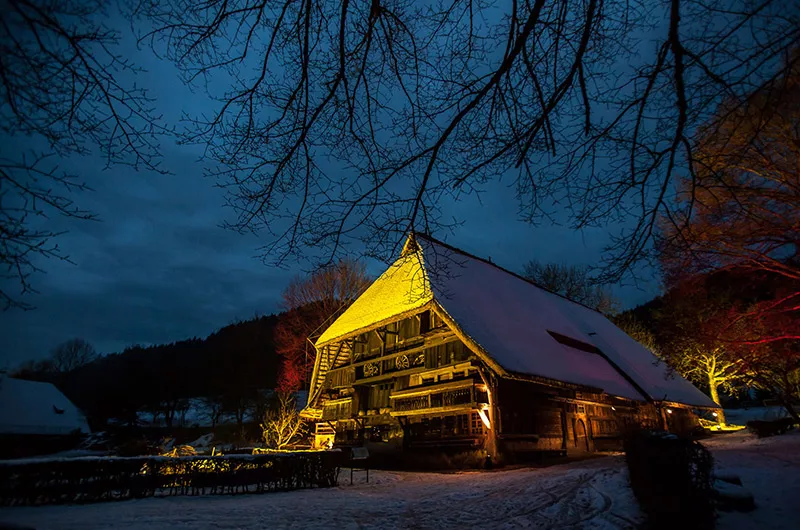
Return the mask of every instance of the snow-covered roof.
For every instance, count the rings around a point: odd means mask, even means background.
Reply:
[[[406,251],[323,335],[317,343],[322,344],[434,301],[450,318],[464,335],[507,372],[535,376],[602,389],[609,394],[636,400],[648,399],[715,408],[713,401],[682,377],[669,371],[652,353],[618,328],[601,313],[546,290],[487,261],[465,253],[427,236],[415,234],[415,251]]]
[[[433,297],[422,261],[422,255],[418,252],[407,252],[396,261],[368,287],[366,291],[326,329],[316,342],[318,346],[396,316],[422,307],[431,301]]]
[[[29,381],[6,377],[0,377],[0,434],[11,434],[64,435],[79,431],[83,433],[90,433],[87,421],[79,409],[61,392],[53,385],[49,383]]]

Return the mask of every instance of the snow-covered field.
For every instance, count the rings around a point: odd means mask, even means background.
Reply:
[[[175,497],[78,506],[27,507],[7,509],[0,513],[0,529],[3,523],[39,529],[117,528],[126,529],[189,528],[489,528],[569,528],[609,529],[637,527],[643,519],[628,486],[623,457],[611,456],[542,468],[442,474],[424,473],[371,472],[369,484],[364,484],[364,473],[356,473],[358,485],[349,486],[349,471],[343,471],[340,488],[239,496]],[[717,528],[725,529],[752,528],[765,529],[798,528],[800,510],[800,432],[793,433],[760,441],[745,433],[721,435],[707,442],[721,469],[738,474],[755,497],[758,508],[751,513],[722,513]]]

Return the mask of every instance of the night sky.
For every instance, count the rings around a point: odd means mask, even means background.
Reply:
[[[31,278],[39,294],[24,299],[37,308],[31,311],[10,310],[0,314],[0,368],[13,368],[26,359],[44,358],[56,344],[73,337],[84,337],[101,353],[117,352],[132,344],[148,345],[206,335],[236,320],[279,311],[280,293],[292,277],[306,268],[304,263],[282,269],[267,266],[256,257],[260,243],[257,236],[236,234],[219,226],[232,212],[224,208],[224,191],[214,186],[214,181],[204,178],[197,147],[177,146],[173,139],[164,139],[163,166],[173,174],[163,175],[118,167],[105,169],[102,159],[87,157],[64,161],[63,165],[79,172],[94,190],[74,197],[78,205],[99,215],[100,221],[83,221],[60,217],[50,218],[47,227],[55,231],[67,231],[57,242],[75,265],[51,260],[39,263],[47,272]],[[443,205],[444,218],[453,217],[465,223],[452,233],[433,234],[451,244],[518,272],[529,259],[596,265],[609,238],[608,228],[577,232],[562,227],[534,227],[519,221],[511,180],[493,182],[480,198]],[[205,92],[192,93],[179,78],[172,64],[155,59],[149,49],[139,50],[131,43],[123,44],[125,54],[148,71],[135,80],[150,89],[157,111],[169,122],[177,122],[183,113],[194,114],[210,108]],[[613,288],[626,308],[651,299],[658,292],[658,279],[648,284]],[[383,264],[370,260],[368,270],[374,277],[382,271]],[[3,287],[14,293],[19,287],[6,283]],[[22,139],[2,142],[7,149]]]

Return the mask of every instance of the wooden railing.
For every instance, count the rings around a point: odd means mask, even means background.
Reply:
[[[433,408],[442,408],[475,403],[475,386],[471,386],[438,392],[434,392],[423,395],[417,395],[406,397],[399,397],[392,400],[392,408],[394,412],[405,412]]]

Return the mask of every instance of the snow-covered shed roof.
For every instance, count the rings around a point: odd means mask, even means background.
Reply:
[[[49,383],[29,381],[0,376],[0,434],[67,435],[75,432],[90,433],[89,426],[83,414],[68,398],[53,385]]]
[[[329,327],[316,343],[320,345],[421,307],[432,301],[446,314],[461,334],[507,372],[535,376],[601,389],[610,394],[637,400],[648,399],[681,403],[695,406],[716,407],[713,401],[682,377],[669,371],[652,353],[618,328],[601,313],[546,290],[492,263],[468,254],[422,234],[411,235],[402,256],[346,311]]]

